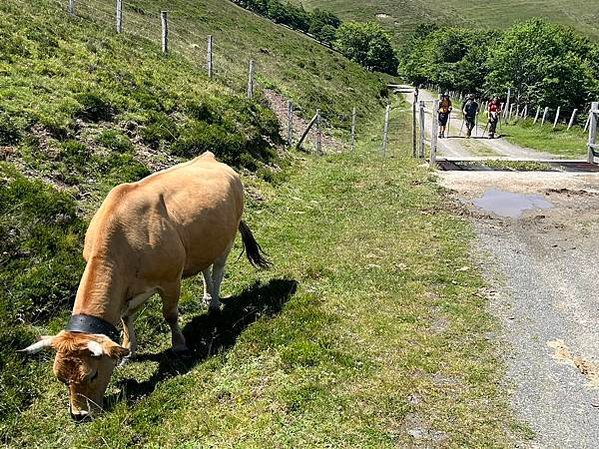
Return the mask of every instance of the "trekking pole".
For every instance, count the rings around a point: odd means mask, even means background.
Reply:
[[[463,136],[462,135],[462,133],[465,121],[465,118],[463,117],[462,123],[460,128],[459,137]]]
[[[483,129],[482,138],[483,138],[489,127],[490,123],[488,120],[487,123],[484,130]]]

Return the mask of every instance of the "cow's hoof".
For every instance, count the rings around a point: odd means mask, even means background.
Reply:
[[[219,315],[222,311],[222,304],[218,306],[210,306],[208,310],[208,314],[211,315]]]
[[[173,353],[178,356],[182,356],[191,354],[191,352],[189,348],[185,345],[180,345],[173,347],[172,350]]]
[[[187,345],[180,345],[176,346],[173,346],[173,352],[176,354],[182,354],[186,352],[189,352],[189,347],[188,349]]]

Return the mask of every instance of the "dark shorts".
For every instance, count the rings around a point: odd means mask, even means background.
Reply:
[[[441,111],[438,115],[439,125],[442,126],[446,126],[448,121],[449,115],[449,113],[441,113]]]

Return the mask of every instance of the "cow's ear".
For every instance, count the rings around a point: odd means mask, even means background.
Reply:
[[[120,359],[125,357],[129,355],[130,351],[127,349],[117,344],[111,340],[107,338],[102,342],[103,353],[110,358],[115,359]]]
[[[39,341],[23,349],[18,351],[29,355],[38,353],[44,349],[51,347],[56,337],[54,336],[43,336]]]

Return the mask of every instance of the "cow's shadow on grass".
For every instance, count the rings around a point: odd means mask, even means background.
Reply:
[[[129,401],[134,401],[154,391],[159,382],[189,372],[196,365],[209,357],[232,347],[241,333],[251,324],[262,317],[275,315],[280,312],[285,304],[295,293],[298,285],[297,281],[288,279],[274,279],[263,285],[257,283],[236,296],[224,300],[225,305],[220,313],[206,313],[195,317],[183,329],[190,352],[183,355],[176,355],[169,350],[155,354],[141,354],[135,359],[139,362],[150,361],[158,362],[158,367],[149,379],[140,383],[133,379],[126,379],[120,382],[122,393],[107,397],[106,403],[113,405],[124,398]]]

